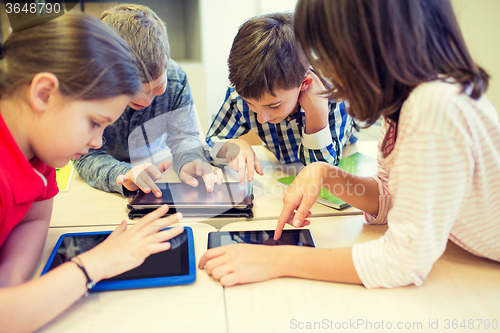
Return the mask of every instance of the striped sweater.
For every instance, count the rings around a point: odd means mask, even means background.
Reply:
[[[388,229],[384,236],[376,240],[356,245],[351,249],[356,270],[364,285],[369,288],[380,287],[388,288],[414,284],[419,286],[428,275],[434,263],[444,252],[449,239],[466,250],[478,256],[500,261],[500,125],[497,112],[485,96],[476,101],[460,91],[460,85],[441,81],[434,81],[417,86],[402,106],[395,141],[393,133],[389,132],[389,138],[382,152],[381,143],[385,134],[393,128],[384,121],[379,138],[378,174],[375,178],[379,187],[379,207],[378,216],[364,215],[368,223],[388,224]]]

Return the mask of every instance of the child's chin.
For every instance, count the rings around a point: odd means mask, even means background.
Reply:
[[[59,159],[56,161],[52,161],[49,163],[44,163],[51,167],[56,168],[62,168],[66,166],[70,161],[70,159]]]

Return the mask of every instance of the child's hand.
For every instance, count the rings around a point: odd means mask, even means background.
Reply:
[[[171,161],[166,160],[156,167],[149,163],[145,163],[141,165],[134,167],[130,170],[124,175],[119,175],[117,178],[117,184],[122,185],[126,188],[131,191],[135,191],[140,188],[143,192],[148,193],[153,190],[154,195],[159,198],[162,194],[158,187],[155,183],[155,180],[161,179],[163,172],[171,165]]]
[[[299,103],[305,112],[306,121],[305,130],[306,134],[314,134],[328,126],[328,115],[329,113],[328,100],[327,96],[320,94],[326,90],[320,79],[313,72],[309,71],[306,76],[303,82],[303,86],[305,83],[305,89],[300,92],[299,99]]]
[[[178,235],[183,231],[183,227],[174,228],[159,232],[158,231],[170,225],[179,221],[183,216],[179,213],[163,219],[158,219],[168,212],[168,206],[164,205],[144,217],[133,226],[128,229],[125,220],[112,232],[108,238],[94,248],[79,255],[80,258],[88,272],[90,277],[96,282],[102,279],[110,278],[141,265],[149,255],[167,250],[171,247],[168,240]]]
[[[225,287],[241,284],[263,281],[279,277],[279,266],[280,262],[279,257],[279,247],[265,246],[245,244],[233,244],[207,250],[201,258],[198,266],[199,270],[205,268],[208,274],[221,283]]]
[[[194,187],[198,187],[198,181],[193,177],[202,177],[205,183],[206,188],[208,192],[212,192],[216,181],[218,185],[221,185],[223,178],[223,174],[221,169],[215,168],[206,162],[205,162],[200,159],[195,160],[187,163],[182,167],[180,171],[179,178],[184,182]]]
[[[327,174],[327,170],[324,166],[330,166],[326,163],[322,162],[315,162],[302,169],[293,182],[286,190],[283,199],[284,204],[277,223],[274,239],[277,240],[281,237],[282,230],[287,223],[297,227],[301,227],[311,224],[305,219],[311,215],[310,208],[312,207],[319,195],[325,178]]]
[[[239,173],[240,185],[245,185],[245,173],[247,167],[248,169],[248,181],[252,182],[254,174],[254,170],[261,176],[264,174],[260,164],[250,144],[242,139],[232,139],[223,145],[218,154],[218,156],[226,158],[229,167],[233,170]]]

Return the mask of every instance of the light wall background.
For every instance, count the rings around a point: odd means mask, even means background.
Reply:
[[[452,0],[455,12],[462,30],[463,35],[474,60],[488,72],[491,76],[489,89],[486,94],[497,110],[500,115],[500,0]]]

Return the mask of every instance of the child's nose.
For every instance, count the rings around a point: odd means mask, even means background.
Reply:
[[[104,133],[99,133],[98,135],[94,135],[89,143],[89,146],[93,149],[98,149],[102,147],[102,134]]]
[[[267,122],[270,118],[268,114],[266,112],[262,111],[261,111],[257,113],[257,119],[259,123],[263,124]]]
[[[142,105],[142,106],[147,107],[151,104],[153,97],[154,96],[143,96],[133,101],[137,104]]]

